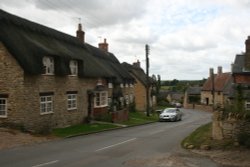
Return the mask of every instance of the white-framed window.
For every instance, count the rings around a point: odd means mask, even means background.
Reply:
[[[120,85],[121,88],[124,88],[124,84],[122,82]]]
[[[132,89],[134,86],[131,82],[129,85]]]
[[[53,96],[49,95],[47,96],[40,96],[40,113],[41,115],[46,114],[54,113],[53,112]]]
[[[77,76],[78,72],[78,62],[75,60],[71,60],[69,64],[70,68],[71,75],[76,76]]]
[[[108,88],[113,88],[113,83],[109,82],[108,84]]]
[[[129,86],[128,82],[127,84],[126,82],[125,87],[128,88]]]
[[[0,118],[3,117],[1,118],[6,118],[7,116],[7,98],[0,98]]]
[[[101,92],[96,92],[95,94],[94,103],[94,107],[103,107],[108,106],[108,92],[106,91],[99,91]]]
[[[250,101],[246,101],[245,104],[245,108],[246,110],[250,110]]]
[[[53,75],[54,73],[54,58],[53,57],[49,57],[45,56],[44,58],[43,56],[43,59],[44,71],[45,69],[44,74],[50,75]]]
[[[125,101],[128,106],[129,103],[129,95],[125,95]]]
[[[77,109],[77,94],[67,94],[67,100],[68,98],[67,103],[68,101],[67,106],[68,110],[72,110]]]

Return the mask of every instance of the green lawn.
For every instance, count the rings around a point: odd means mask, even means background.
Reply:
[[[148,123],[150,122],[154,122],[158,121],[158,115],[154,113],[155,114],[150,114],[149,118],[146,114],[147,113],[141,112],[130,112],[129,115],[129,120],[121,123],[125,125],[132,126],[142,124]]]
[[[94,123],[92,124],[82,124],[68,127],[64,128],[59,128],[52,130],[52,134],[58,137],[67,137],[76,135],[92,133],[93,132],[97,132],[105,130],[117,128],[121,128],[121,127],[114,124],[108,123]],[[145,113],[139,112],[130,112],[129,115],[129,120],[121,123],[120,124],[131,126],[143,124],[151,122],[154,122],[158,120],[158,115],[156,114],[151,114],[148,118]]]

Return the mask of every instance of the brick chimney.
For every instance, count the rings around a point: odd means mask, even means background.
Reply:
[[[246,48],[245,55],[245,70],[250,70],[250,37],[249,35],[247,40],[246,38],[245,45],[245,50]]]
[[[218,66],[217,73],[218,75],[222,74],[222,66]]]
[[[80,22],[78,25],[78,30],[76,31],[76,35],[79,40],[83,43],[85,43],[85,33],[86,32],[82,31],[82,26]]]
[[[133,67],[140,68],[142,68],[140,66],[140,62],[141,61],[137,60],[138,61],[133,63]]]
[[[209,71],[209,77],[211,77],[214,73],[214,69],[212,68],[210,68]]]
[[[108,43],[106,42],[106,38],[104,38],[104,42],[103,43],[99,43],[99,48],[107,52],[108,52]]]

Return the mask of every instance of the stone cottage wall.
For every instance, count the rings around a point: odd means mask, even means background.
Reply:
[[[136,80],[135,87],[134,91],[135,89],[135,93],[136,97],[135,100],[136,106],[136,110],[141,111],[145,111],[146,109],[146,90],[144,85],[137,79]],[[135,76],[134,78],[136,78]]]
[[[5,117],[1,117],[0,120],[0,125],[8,125],[13,124],[10,126],[19,126],[24,122],[24,118],[23,117],[25,112],[24,100],[23,100],[25,97],[23,93],[24,89],[23,85],[24,81],[23,75],[24,73],[22,69],[19,65],[17,61],[12,57],[8,51],[0,41],[0,95],[8,97],[7,98],[7,116]]]
[[[94,88],[96,84],[96,79],[83,79],[76,76],[66,76],[44,75],[30,75],[26,74],[12,55],[7,50],[1,42],[0,45],[0,95],[7,97],[7,117],[0,117],[0,125],[5,125],[22,127],[28,130],[37,131],[48,131],[50,128],[63,127],[75,124],[82,123],[87,115],[88,103],[88,98],[87,91]],[[53,92],[53,113],[41,115],[40,112],[40,93]],[[77,92],[77,110],[67,110],[67,92],[73,92]]]
[[[88,112],[88,96],[87,91],[93,88],[97,81],[93,79],[82,79],[75,76],[65,76],[61,77],[52,75],[45,75],[35,76],[25,75],[24,85],[25,89],[25,101],[26,109],[25,111],[26,115],[25,120],[25,124],[26,128],[34,129],[38,131],[42,131],[51,128],[64,127],[76,124],[82,123],[86,117]],[[40,93],[53,92],[53,113],[41,115],[40,112]],[[73,110],[67,110],[67,92],[76,92],[77,96],[77,109]]]

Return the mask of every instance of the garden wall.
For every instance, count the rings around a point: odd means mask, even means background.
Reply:
[[[242,120],[231,114],[227,114],[229,115],[225,117],[222,117],[222,112],[216,111],[213,114],[212,136],[213,138],[217,140],[228,139],[233,139],[237,140],[239,134],[244,132],[250,135],[250,121]]]

